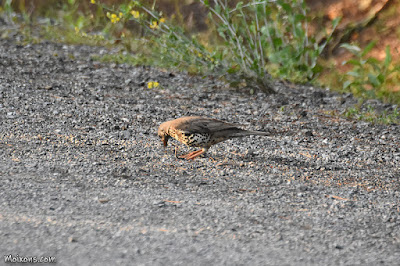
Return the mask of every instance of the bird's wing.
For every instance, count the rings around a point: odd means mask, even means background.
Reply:
[[[194,118],[186,120],[180,125],[180,129],[185,132],[190,133],[213,133],[221,131],[230,130],[237,130],[241,131],[242,130],[236,126],[238,125],[231,124],[220,120],[207,118],[198,117],[194,117]]]

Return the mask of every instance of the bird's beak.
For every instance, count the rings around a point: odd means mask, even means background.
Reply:
[[[162,136],[162,140],[164,147],[167,147],[168,140],[168,136],[164,136],[163,138]]]

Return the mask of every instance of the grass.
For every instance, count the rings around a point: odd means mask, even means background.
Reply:
[[[392,111],[391,112],[385,111],[381,113],[376,111],[372,106],[368,105],[366,110],[359,110],[361,109],[356,107],[348,108],[344,114],[344,118],[345,117],[349,119],[354,119],[361,120],[373,123],[382,124],[399,124],[400,122],[400,112],[398,108],[396,108]]]

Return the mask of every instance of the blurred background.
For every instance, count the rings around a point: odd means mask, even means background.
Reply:
[[[25,37],[23,42],[31,43],[49,40],[59,42],[120,47],[121,54],[100,58],[102,60],[143,65],[151,65],[188,71],[193,74],[208,73],[222,66],[223,72],[237,74],[241,71],[248,74],[253,71],[255,76],[263,76],[264,69],[275,78],[296,83],[312,83],[343,92],[350,92],[362,99],[376,98],[389,103],[400,104],[400,2],[392,0],[308,0],[264,1],[264,9],[261,14],[268,14],[268,19],[280,19],[273,30],[267,27],[267,35],[281,29],[281,35],[265,44],[270,48],[260,49],[248,68],[234,60],[224,63],[226,58],[233,58],[239,55],[231,55],[219,47],[226,45],[236,36],[228,36],[229,27],[237,25],[238,33],[243,26],[243,32],[254,33],[255,42],[259,33],[263,34],[263,27],[256,24],[264,18],[257,15],[260,10],[255,9],[253,16],[240,6],[248,7],[254,5],[255,1],[189,1],[166,0],[154,1],[94,0],[0,0],[0,12],[2,20],[12,24]],[[184,46],[182,40],[195,47],[172,55],[176,60],[159,55],[151,47],[159,46],[167,48]],[[229,17],[225,23],[215,26],[219,15],[233,14],[238,11],[242,12],[243,22],[236,17]],[[244,38],[239,40],[243,46],[251,44],[252,40]],[[11,30],[3,30],[1,38],[9,38]],[[305,48],[299,53],[296,49],[300,42]],[[181,35],[172,45],[167,43]],[[197,55],[196,59],[189,58],[187,54]],[[235,82],[231,84],[241,87],[242,82]],[[261,64],[262,72],[253,66]],[[291,23],[301,25],[289,29]],[[339,23],[335,24],[336,18],[340,18]],[[292,62],[298,58],[301,62]],[[192,62],[183,66],[183,62]],[[238,80],[245,80],[242,75]],[[277,46],[283,47],[280,51]]]

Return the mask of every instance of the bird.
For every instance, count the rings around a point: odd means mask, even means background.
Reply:
[[[158,135],[165,148],[168,143],[168,141],[171,137],[190,147],[200,147],[200,150],[194,151],[179,157],[184,159],[191,160],[207,152],[210,147],[218,143],[229,139],[243,137],[251,135],[257,135],[266,136],[270,135],[269,133],[260,131],[254,131],[241,129],[238,125],[211,118],[196,116],[185,116],[177,119],[164,122],[158,127]]]

